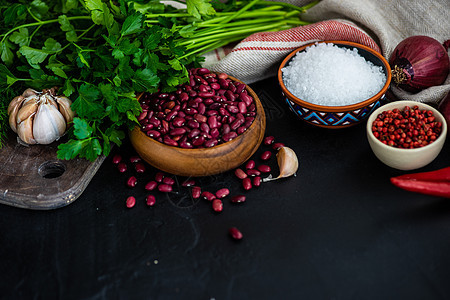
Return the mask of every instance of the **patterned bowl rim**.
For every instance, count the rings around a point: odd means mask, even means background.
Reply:
[[[378,52],[367,46],[358,43],[347,41],[337,41],[332,40],[328,41],[322,41],[310,43],[300,47],[290,53],[281,63],[278,70],[278,80],[283,93],[292,101],[299,105],[315,110],[326,112],[334,112],[353,111],[365,107],[378,99],[385,94],[389,87],[392,79],[391,70],[390,66],[386,59]],[[362,49],[370,53],[379,59],[380,59],[386,69],[387,76],[385,84],[381,90],[377,94],[370,98],[361,102],[349,105],[341,106],[326,106],[314,104],[300,99],[293,95],[286,87],[282,79],[282,69],[292,57],[301,51],[310,46],[317,44],[318,43],[332,43],[338,45],[346,45]]]

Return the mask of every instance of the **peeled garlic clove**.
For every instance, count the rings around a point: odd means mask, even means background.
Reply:
[[[31,114],[28,118],[21,122],[17,124],[17,133],[20,139],[27,144],[36,144],[36,140],[33,137],[33,122],[35,115],[36,114]]]
[[[59,110],[64,117],[66,121],[67,124],[71,122],[72,122],[73,119],[75,115],[74,111],[71,109],[71,105],[72,103],[70,99],[66,97],[60,96],[56,96],[55,99],[59,106]]]
[[[282,178],[289,177],[296,174],[299,165],[298,163],[298,159],[295,153],[291,148],[284,146],[279,149],[277,155],[277,160],[280,171],[279,177],[274,178],[270,175],[269,177],[263,179],[263,183],[264,182],[270,181]]]
[[[58,139],[63,135],[66,129],[66,123],[64,118],[60,112],[50,102],[46,102],[40,104],[35,117],[33,128],[33,136],[37,143],[42,144],[49,144]]]

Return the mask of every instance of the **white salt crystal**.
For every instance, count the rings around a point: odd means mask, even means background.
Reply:
[[[357,49],[351,49],[341,48],[331,43],[317,43],[296,54],[291,60],[289,64],[282,69],[284,83],[287,89],[294,95],[303,100],[314,104],[328,106],[340,106],[349,105],[361,102],[368,99],[378,93],[382,88],[386,81],[386,77],[381,66],[376,66],[359,55]]]

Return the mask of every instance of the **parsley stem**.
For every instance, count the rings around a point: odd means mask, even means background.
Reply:
[[[224,20],[221,21],[220,24],[229,22],[231,21],[242,14],[253,6],[261,0],[253,0],[235,13],[230,16]]]
[[[195,44],[199,42],[211,40],[212,38],[215,39],[227,37],[242,34],[249,34],[255,32],[270,30],[276,29],[283,25],[287,25],[285,21],[281,21],[283,22],[279,22],[257,27],[258,26],[249,26],[248,28],[244,28],[239,30],[232,30],[226,29],[221,31],[224,31],[220,33],[215,33],[210,36],[210,35],[205,36],[201,36],[197,38],[191,38],[187,40],[179,42],[180,45],[190,45]]]
[[[57,19],[53,19],[51,20],[41,21],[32,23],[28,23],[20,25],[14,28],[13,28],[4,34],[2,39],[1,42],[4,42],[7,36],[8,36],[15,31],[21,28],[25,28],[30,27],[39,26],[56,23],[60,21]],[[67,17],[67,20],[71,21],[72,20],[91,20],[91,16],[75,16],[73,17]]]

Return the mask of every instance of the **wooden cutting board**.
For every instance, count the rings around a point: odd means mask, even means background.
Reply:
[[[62,160],[57,159],[57,148],[59,144],[57,141],[49,145],[38,145],[24,146],[17,142],[17,136],[11,132],[6,144],[0,150],[0,203],[22,208],[38,210],[45,210],[54,209],[68,205],[77,199],[83,192],[105,159],[103,155],[93,162],[84,159]]]

